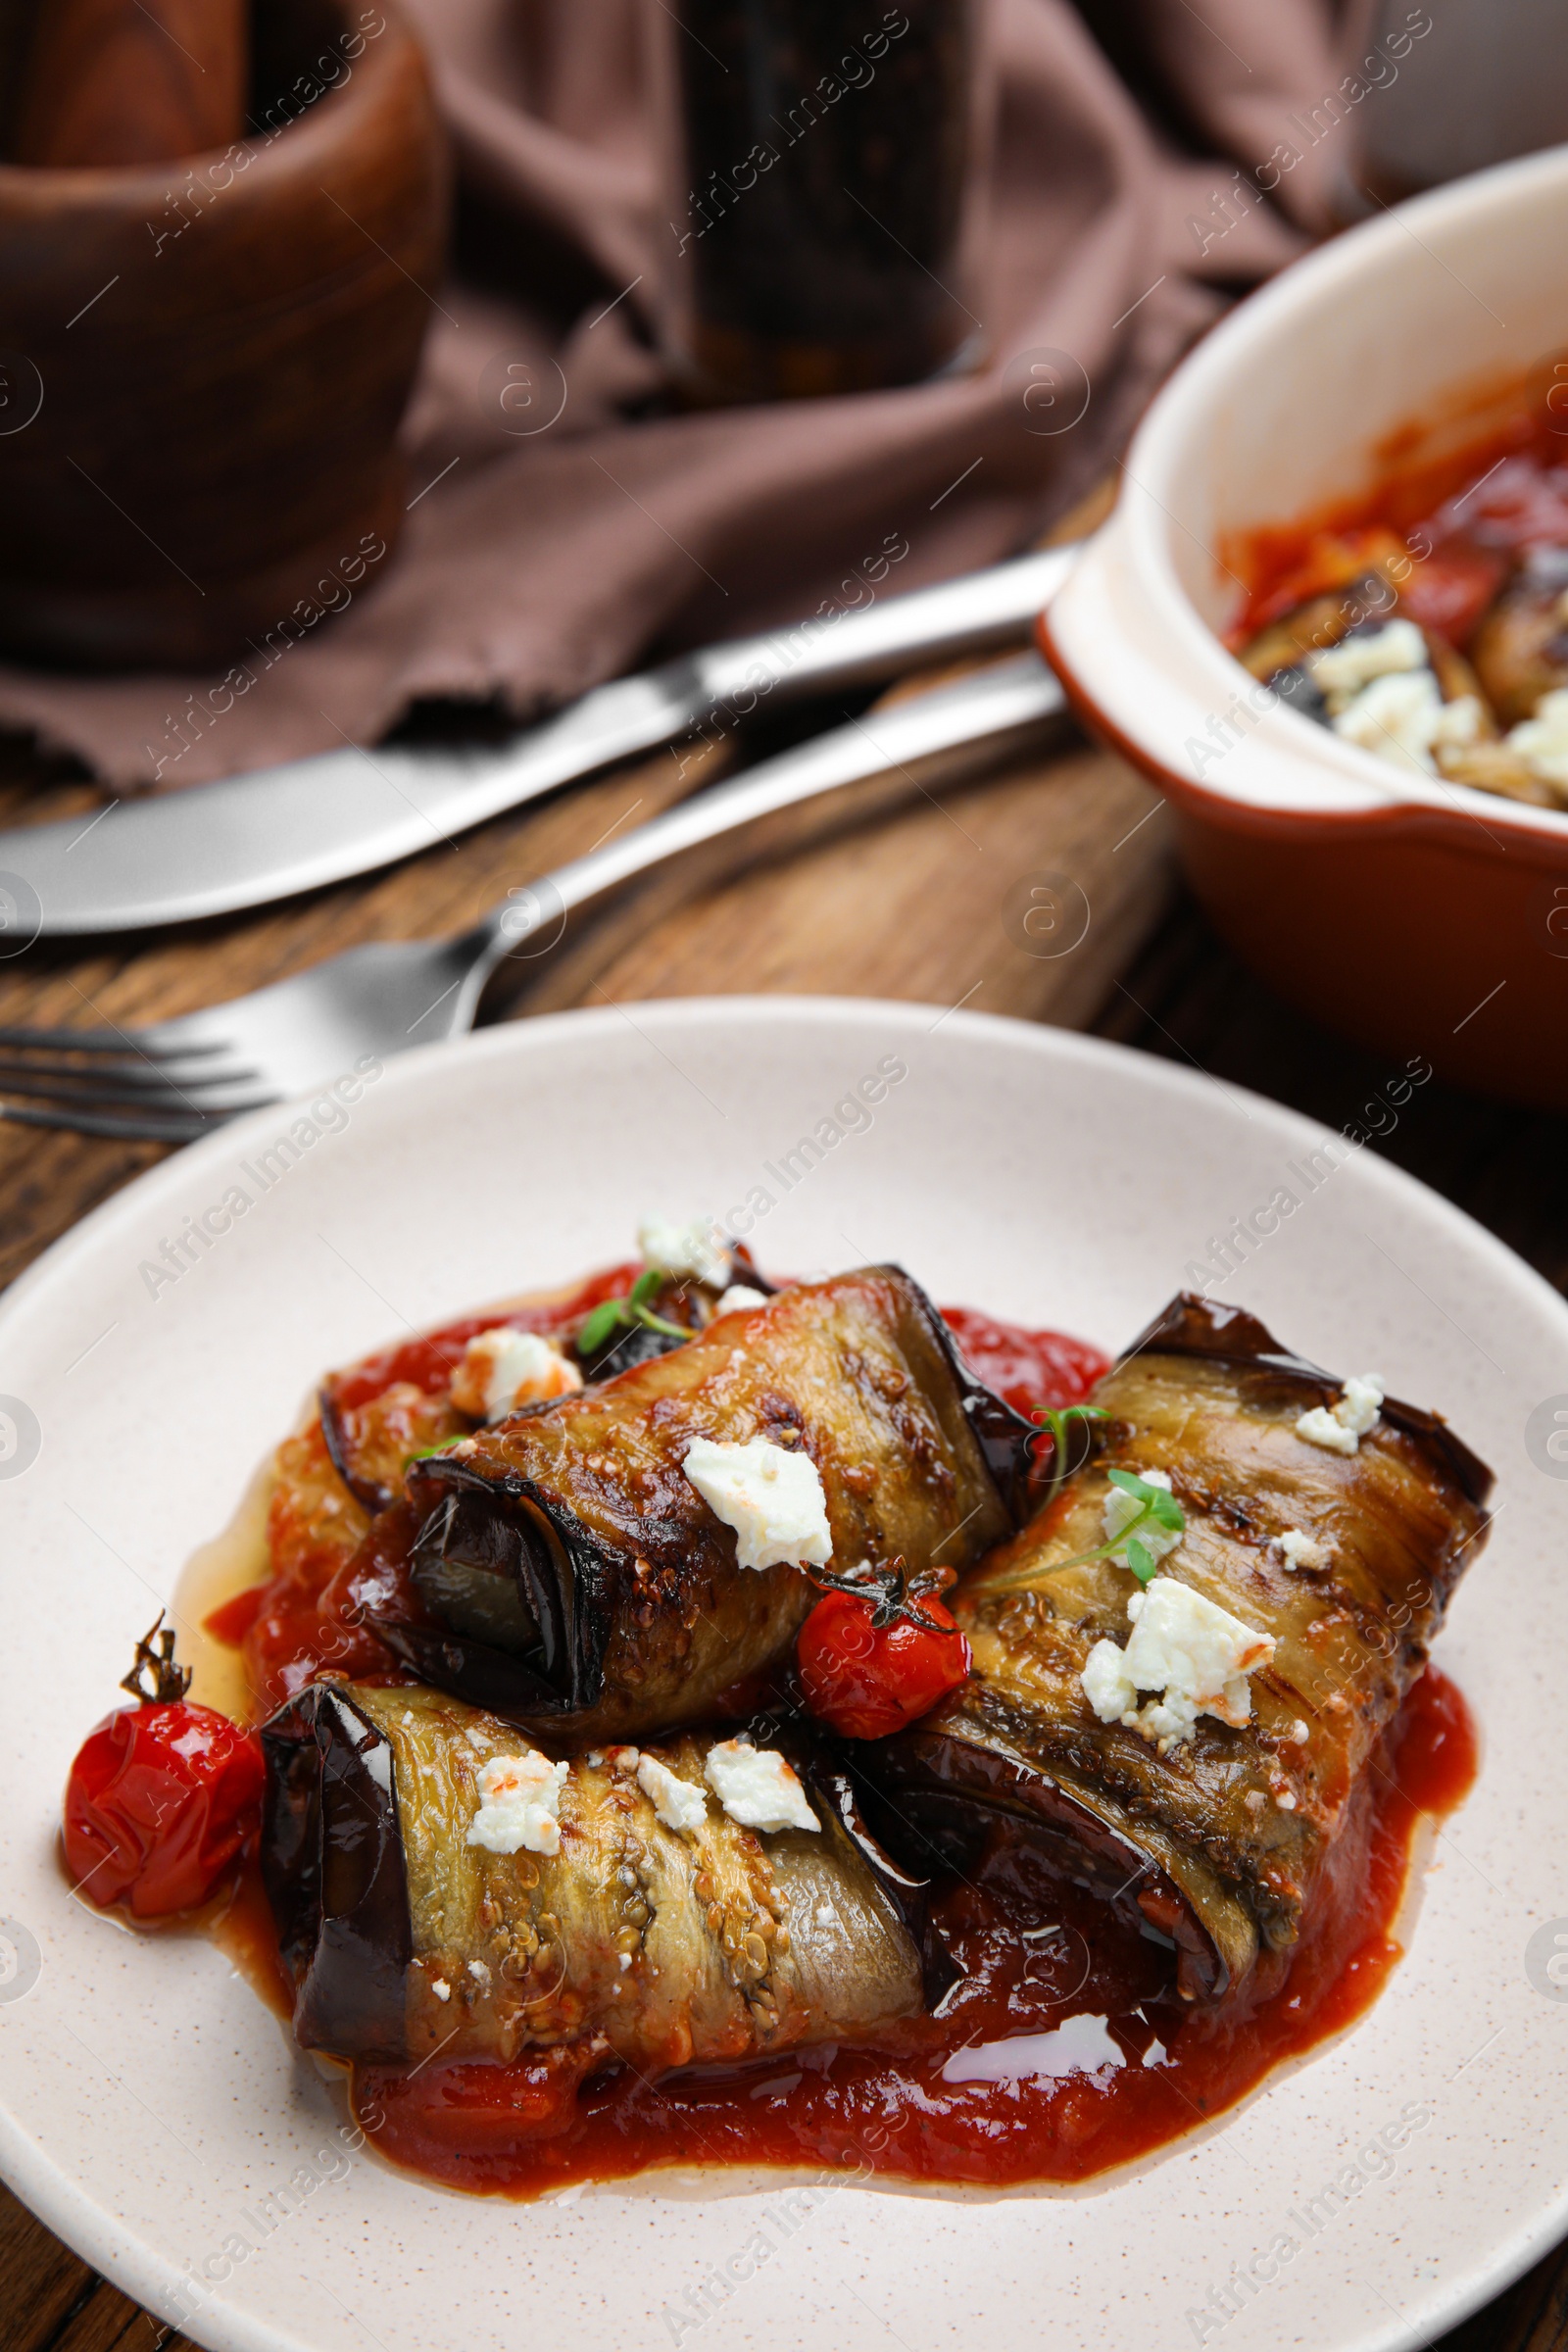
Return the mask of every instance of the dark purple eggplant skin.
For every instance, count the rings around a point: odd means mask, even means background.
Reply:
[[[278,1934],[281,1955],[296,1984],[293,2031],[302,2048],[398,2060],[407,2049],[406,1987],[413,1947],[403,1846],[390,1744],[359,1707],[332,1683],[316,1683],[273,1716],[260,1731],[267,1772],[260,1854],[263,1881]]]
[[[345,1409],[339,1399],[340,1376],[333,1375],[322,1384],[318,1398],[322,1437],[331,1462],[356,1500],[373,1517],[404,1496],[407,1461],[420,1449],[460,1438],[471,1424],[445,1396],[431,1396],[407,1383],[396,1384],[359,1408]]]
[[[317,1396],[323,1440],[331,1462],[355,1498],[371,1516],[391,1506],[394,1496],[389,1484],[364,1475],[357,1460],[343,1414],[330,1385],[323,1385]]]
[[[1121,1363],[1143,1353],[1189,1354],[1212,1360],[1255,1364],[1293,1379],[1317,1383],[1322,1395],[1313,1401],[1331,1404],[1343,1389],[1343,1380],[1281,1347],[1258,1318],[1242,1308],[1190,1293],[1179,1293],[1124,1352]],[[1382,1418],[1411,1437],[1431,1456],[1435,1469],[1453,1480],[1470,1502],[1484,1508],[1494,1486],[1494,1475],[1439,1414],[1389,1396],[1382,1405]]]
[[[1094,1395],[1112,1416],[1096,1427],[1095,1455],[1041,1517],[972,1570],[949,1601],[976,1656],[970,1682],[905,1734],[856,1748],[855,1768],[874,1788],[873,1818],[894,1850],[915,1868],[960,1868],[999,1828],[1028,1840],[1063,1877],[1088,1886],[1175,1944],[1179,1990],[1210,2004],[1278,1984],[1329,1875],[1341,1834],[1350,1835],[1381,1735],[1421,1667],[1452,1589],[1484,1544],[1493,1473],[1438,1415],[1392,1397],[1353,1460],[1274,1443],[1298,1413],[1339,1396],[1342,1381],[1286,1349],[1247,1311],[1183,1293],[1147,1328]],[[1195,1740],[1160,1755],[1131,1728],[1099,1723],[1083,1694],[1078,1672],[1094,1639],[1123,1639],[1131,1572],[1109,1563],[1050,1572],[1101,1542],[1105,1462],[1136,1471],[1152,1458],[1171,1475],[1189,1525],[1173,1570],[1279,1640],[1277,1658],[1254,1676],[1254,1720],[1241,1730],[1201,1718]],[[1280,1524],[1314,1528],[1331,1542],[1327,1566],[1293,1571],[1272,1546]],[[1021,1591],[1013,1579],[1039,1562],[1038,1581]]]
[[[986,1844],[999,1832],[1026,1842],[1052,1874],[1095,1893],[1123,1924],[1175,1944],[1183,1992],[1213,2003],[1231,1989],[1235,1970],[1195,1917],[1186,1893],[1138,1840],[1079,1802],[1054,1774],[1033,1768],[1012,1746],[1001,1709],[991,1709],[986,1729],[997,1737],[997,1748],[975,1740],[921,1728],[866,1748],[865,1770],[886,1842],[909,1868],[973,1876]],[[1026,1742],[1029,1726],[1021,1719],[1015,1728]]]
[[[929,1913],[935,1874],[923,1877],[898,1862],[869,1820],[854,1771],[824,1744],[792,1750],[793,1759],[809,1793],[838,1823],[898,1911],[920,1955],[923,2004],[931,2011],[963,1974],[934,1930]]]
[[[992,1476],[1016,1525],[1021,1524],[1028,1511],[1030,1483],[1034,1467],[1034,1446],[1041,1429],[981,1382],[961,1355],[949,1326],[937,1315],[940,1336],[958,1390],[961,1410],[975,1436]]]
[[[823,1477],[837,1556],[853,1561],[901,1551],[913,1569],[938,1561],[960,1568],[1017,1524],[1024,1508],[1033,1427],[975,1379],[926,1295],[898,1267],[874,1267],[783,1292],[762,1310],[725,1316],[686,1345],[578,1395],[477,1433],[465,1446],[411,1465],[410,1494],[425,1515],[413,1574],[441,1630],[375,1624],[411,1673],[567,1744],[637,1739],[703,1719],[729,1685],[784,1656],[815,1595],[797,1569],[739,1570],[733,1539],[686,1481],[679,1465],[694,1436],[762,1437],[808,1451]],[[473,1611],[467,1623],[430,1597],[437,1581],[466,1571],[506,1580],[528,1638],[508,1645]]]

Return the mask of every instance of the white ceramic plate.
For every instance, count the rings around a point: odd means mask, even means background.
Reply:
[[[1545,1970],[1568,1908],[1568,1811],[1561,1802],[1563,1490],[1526,1423],[1568,1383],[1568,1307],[1497,1244],[1438,1199],[1361,1152],[1309,1191],[1298,1171],[1323,1137],[1292,1113],[1151,1058],[1053,1031],[908,1005],[720,999],[545,1018],[406,1057],[263,1190],[257,1179],[292,1114],[264,1112],[167,1162],[88,1218],[15,1288],[0,1310],[0,1387],[21,1439],[0,1479],[7,1654],[0,1894],[13,1958],[0,1993],[0,2167],[28,2204],[120,2286],[172,2317],[172,2285],[192,2269],[215,2277],[189,2331],[219,2352],[503,2352],[533,2344],[839,2352],[844,2342],[934,2352],[964,2343],[1092,2352],[1190,2341],[1336,2352],[1417,2343],[1499,2289],[1568,2226],[1568,2009]],[[1378,1368],[1399,1394],[1440,1405],[1498,1470],[1503,1513],[1490,1550],[1460,1592],[1440,1651],[1484,1727],[1481,1782],[1440,1841],[1409,1955],[1360,2026],[1206,2134],[1103,2186],[992,2196],[838,2186],[744,2283],[724,2273],[776,2196],[722,2175],[664,2177],[528,2206],[444,2195],[364,2154],[312,2164],[342,2119],[335,2094],[209,1944],[124,1934],[69,1899],[54,1863],[56,1805],[71,1752],[114,1697],[127,1649],[194,1548],[225,1524],[251,1474],[322,1367],[468,1305],[622,1256],[644,1206],[727,1211],[757,1187],[773,1197],[753,1237],[761,1259],[798,1272],[894,1255],[943,1298],[1056,1324],[1113,1347],[1131,1337],[1236,1218],[1291,1189],[1303,1200],[1222,1295],[1251,1303],[1286,1341],[1336,1369]],[[886,1056],[907,1074],[790,1190],[772,1172]],[[254,1200],[176,1282],[150,1291],[141,1265],[239,1184]],[[1396,2155],[1356,2156],[1408,2110],[1427,2116]],[[295,2180],[296,2209],[264,2233],[261,2201]]]

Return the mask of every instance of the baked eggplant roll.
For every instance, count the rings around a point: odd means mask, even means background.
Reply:
[[[709,1735],[681,1738],[657,1751],[621,1747],[554,1763],[519,1742],[515,1727],[427,1688],[315,1684],[270,1720],[261,1733],[269,1770],[260,1860],[284,1960],[296,1983],[295,2032],[300,2044],[345,2059],[416,2060],[440,2047],[451,2057],[508,2060],[529,2049],[570,2045],[586,2068],[622,2059],[647,2074],[698,2062],[732,2062],[826,2040],[859,2040],[922,2006],[922,1961],[910,1921],[918,1895],[859,1826],[847,1786],[826,1776],[811,1793],[777,1752]]]
[[[422,1520],[411,1569],[427,1623],[372,1621],[411,1674],[566,1744],[641,1737],[711,1716],[721,1692],[783,1653],[817,1595],[795,1564],[741,1567],[734,1527],[717,1517],[682,1467],[696,1441],[733,1446],[757,1441],[808,1457],[820,1479],[832,1558],[844,1565],[902,1554],[911,1570],[943,1563],[960,1569],[1012,1530],[1031,1427],[969,1374],[926,1295],[900,1269],[879,1266],[784,1291],[764,1305],[721,1315],[688,1343],[605,1383],[494,1425],[410,1469],[409,1496]]]
[[[1342,1383],[1285,1351],[1251,1315],[1191,1296],[1178,1297],[1098,1388],[1095,1453],[1027,1527],[980,1565],[950,1601],[974,1649],[973,1679],[907,1733],[863,1749],[865,1767],[900,1817],[951,1864],[1003,1825],[1023,1826],[1061,1874],[1092,1888],[1176,1946],[1179,1990],[1213,2002],[1277,1984],[1340,1857],[1354,1869],[1356,1797],[1384,1732],[1417,1675],[1456,1581],[1484,1542],[1491,1473],[1438,1417],[1383,1396],[1375,1379]]]

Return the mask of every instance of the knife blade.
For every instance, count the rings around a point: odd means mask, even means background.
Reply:
[[[1060,586],[1078,551],[1074,546],[1047,550],[844,614],[709,647],[645,672],[602,685],[502,747],[349,749],[293,760],[165,796],[115,800],[99,817],[0,830],[0,906],[12,935],[65,937],[163,927],[264,905],[382,867],[616,761],[654,751],[696,729],[732,722],[758,707],[886,679],[930,659],[981,652],[1019,639]]]

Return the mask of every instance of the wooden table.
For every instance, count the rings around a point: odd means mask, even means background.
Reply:
[[[722,991],[898,996],[1083,1028],[1264,1093],[1339,1128],[1386,1075],[1379,1057],[1343,1045],[1282,1005],[1236,964],[1178,887],[1158,802],[1119,761],[1076,744],[957,786],[912,793],[898,809],[738,874],[675,906],[653,881],[573,937],[567,956],[522,978],[494,1007],[513,1017],[564,1005]],[[676,763],[668,756],[616,774],[364,884],[179,936],[81,952],[40,949],[0,968],[0,1020],[152,1019],[245,991],[360,940],[417,936],[470,920],[505,892],[675,797]],[[1484,1221],[1558,1287],[1568,1289],[1568,1234],[1561,1207],[1568,1120],[1482,1103],[1430,1085],[1415,1098],[1386,1146],[1389,1155]],[[145,2352],[185,2346],[66,2249],[15,2200],[0,2191],[0,2343],[6,2352]],[[86,1141],[0,1123],[0,1282],[7,1282],[90,1207],[164,1154],[160,1147]],[[1568,2254],[1558,2253],[1446,2340],[1447,2352],[1552,2352],[1568,2347]],[[1032,877],[1067,874],[1089,900],[1089,931],[1069,955],[1033,955],[1015,917]],[[92,801],[88,788],[49,780],[37,761],[13,752],[9,778],[0,770],[0,822]]]

